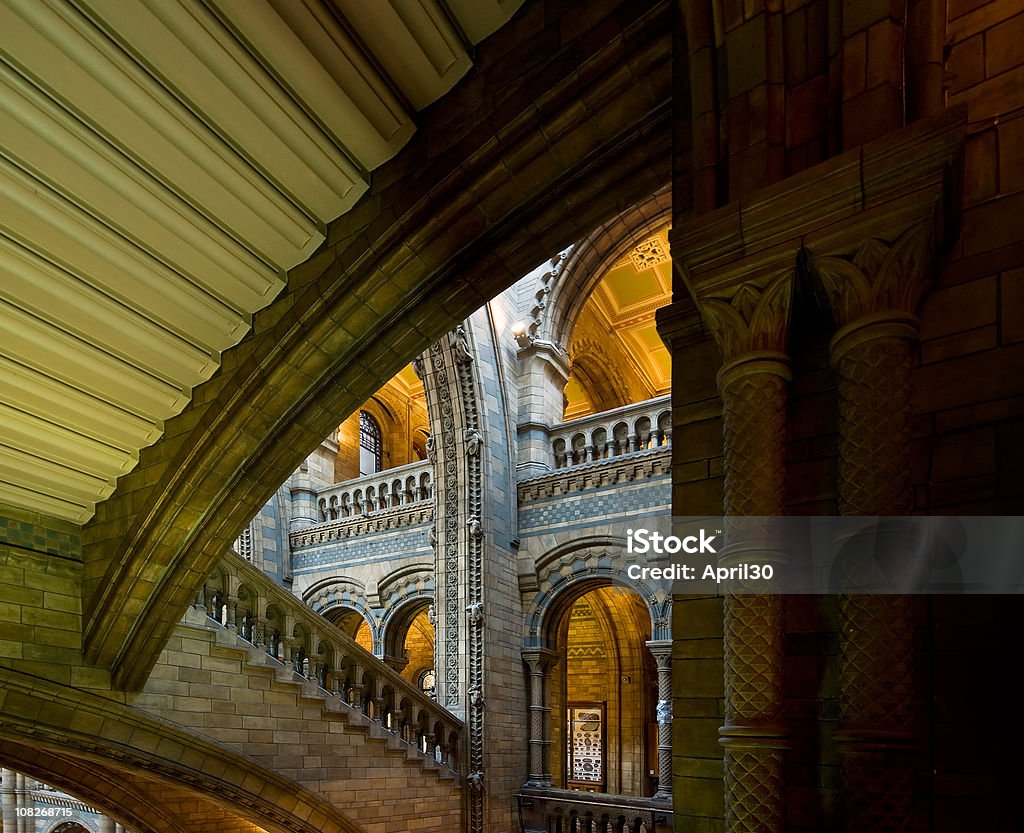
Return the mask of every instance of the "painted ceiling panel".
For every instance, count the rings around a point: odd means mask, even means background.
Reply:
[[[137,460],[139,450],[160,437],[165,420],[186,406],[193,387],[216,371],[222,353],[248,332],[252,314],[269,304],[285,285],[285,274],[321,245],[326,225],[351,207],[367,189],[367,173],[399,151],[415,130],[414,111],[437,99],[471,68],[470,46],[505,22],[522,1],[474,0],[443,5],[437,0],[135,0],[4,0],[0,7],[0,357],[0,501],[83,523]]]

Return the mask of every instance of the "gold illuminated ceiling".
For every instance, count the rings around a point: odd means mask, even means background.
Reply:
[[[324,225],[349,209],[367,189],[369,173],[395,154],[415,132],[414,113],[450,89],[471,68],[470,47],[506,21],[522,0],[9,0],[0,4],[0,385],[0,500],[82,523],[137,461],[138,451],[161,436],[164,421],[185,407],[193,387],[218,370],[221,352],[245,336],[253,314],[280,293],[286,271],[306,259],[324,240]]]
[[[668,246],[668,226],[642,242],[611,267],[596,288],[588,303],[629,358],[632,366],[621,370],[625,373],[639,373],[652,396],[669,392],[671,381],[670,355],[657,332],[655,320],[655,310],[671,302],[671,265]]]

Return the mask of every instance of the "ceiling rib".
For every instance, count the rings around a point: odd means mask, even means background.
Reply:
[[[472,66],[460,30],[476,42],[510,17],[522,0],[440,4],[435,0],[147,0],[6,0],[0,4],[0,118],[5,123],[0,158],[0,382],[0,501],[83,523],[137,461],[139,450],[160,437],[165,420],[182,410],[195,386],[215,373],[222,353],[247,333],[252,315],[272,301],[285,285],[286,271],[306,259],[323,241],[327,224],[353,206],[366,189],[368,173],[399,151],[415,130],[415,112],[449,90]]]

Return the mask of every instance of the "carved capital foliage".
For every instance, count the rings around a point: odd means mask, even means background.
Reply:
[[[912,316],[931,282],[935,250],[935,224],[929,220],[911,225],[890,243],[878,238],[870,238],[864,241],[851,256],[834,256],[814,257],[814,266],[827,295],[838,326],[842,328],[868,316],[891,312]]]
[[[724,359],[728,361],[748,353],[768,351],[778,353],[785,352],[792,303],[793,271],[787,268],[763,281],[742,283],[733,292],[709,295],[698,299],[698,305],[723,354]]]

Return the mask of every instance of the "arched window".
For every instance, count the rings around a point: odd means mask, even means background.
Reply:
[[[436,681],[436,675],[433,668],[423,671],[419,678],[419,686],[422,692],[429,697],[434,697]]]
[[[368,413],[360,410],[360,475],[373,474],[382,470],[382,433],[378,422]]]

